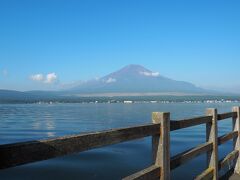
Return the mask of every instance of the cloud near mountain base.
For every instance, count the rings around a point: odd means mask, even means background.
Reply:
[[[158,72],[141,72],[139,73],[145,76],[154,77],[159,77],[160,75],[160,73]]]
[[[30,79],[33,81],[39,82],[47,84],[52,84],[57,82],[58,78],[59,77],[55,74],[57,73],[50,73],[46,75],[39,73],[40,74],[35,74],[30,76]]]

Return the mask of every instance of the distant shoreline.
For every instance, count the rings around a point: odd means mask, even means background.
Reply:
[[[110,104],[119,103],[129,104],[140,103],[150,103],[148,104],[160,103],[164,104],[171,103],[222,103],[240,103],[240,96],[221,96],[199,95],[194,95],[190,96],[190,95],[185,96],[175,95],[166,95],[158,96],[160,95],[156,96],[113,96],[115,97],[108,96],[104,96],[82,97],[84,96],[78,97],[72,97],[74,96],[65,97],[33,98],[15,98],[17,99],[13,98],[12,99],[8,98],[0,98],[0,104],[49,104],[72,103],[87,103],[91,104],[106,103]]]
[[[129,97],[133,97],[150,96],[207,96],[208,94],[193,93],[189,93],[173,92],[162,92],[158,93],[94,93],[78,94],[74,94],[74,96],[79,97],[121,97],[125,96]]]

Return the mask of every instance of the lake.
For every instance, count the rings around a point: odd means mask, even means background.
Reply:
[[[160,103],[150,104],[146,103],[132,104],[125,104],[120,103],[116,104],[26,104],[0,104],[0,144],[5,144],[24,141],[44,139],[59,136],[76,134],[113,128],[127,127],[134,125],[145,124],[151,122],[151,113],[155,111],[164,112],[171,112],[171,120],[177,120],[204,115],[206,108],[218,108],[218,113],[230,112],[233,106],[239,106],[239,103],[214,103],[210,104],[204,103],[172,103],[166,104]],[[0,171],[1,180],[39,180],[58,179],[62,180],[97,179],[119,179],[132,174],[151,165],[152,161],[151,146],[151,138],[145,138],[139,140],[123,143],[55,159],[35,163]],[[205,142],[205,126],[202,125],[194,127],[180,130],[171,133],[171,156],[175,155],[183,151]],[[177,169],[171,172],[172,179],[192,179],[206,168],[206,154],[196,158]],[[232,125],[231,120],[219,121],[219,136],[227,133],[232,130]],[[231,142],[219,147],[220,159],[233,150]]]

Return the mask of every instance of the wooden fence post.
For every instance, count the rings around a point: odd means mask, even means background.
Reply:
[[[159,128],[160,137],[159,135],[153,136],[152,142],[153,154],[154,161],[156,166],[158,166],[161,168],[160,175],[160,180],[170,180],[170,113],[167,113],[153,112],[152,116],[152,120],[154,124],[159,124],[160,122],[160,130]]]
[[[239,135],[240,131],[240,107],[233,107],[233,112],[236,112],[237,113],[237,117],[234,117],[233,120],[233,129],[234,131],[238,131],[238,135],[237,137],[233,139],[234,150],[240,151],[240,133]],[[235,173],[240,174],[240,157],[238,156],[235,167]]]
[[[211,151],[207,152],[207,161],[209,168],[213,168],[214,170],[213,180],[218,180],[218,131],[217,118],[218,114],[217,113],[217,109],[215,109],[209,108],[211,109],[207,109],[206,114],[208,116],[212,116],[212,122],[206,124],[206,138],[207,142],[209,142],[213,143],[213,148]]]

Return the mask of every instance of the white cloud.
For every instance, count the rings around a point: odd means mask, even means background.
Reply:
[[[153,71],[152,76],[156,77],[160,76],[160,73],[158,72],[154,72]]]
[[[109,78],[103,82],[109,83],[113,83],[117,81],[116,79],[109,77],[111,78]]]
[[[141,72],[139,73],[145,76],[157,77],[161,75],[160,74],[159,72],[148,72],[144,71],[146,72]]]
[[[40,81],[38,82],[44,81],[44,75],[42,74],[34,74],[36,75],[32,75],[31,74],[30,79],[34,81]]]
[[[40,74],[35,74],[30,76],[30,78],[32,81],[43,82],[41,83],[51,84],[57,81],[58,78],[56,74],[54,73],[50,73],[45,76],[43,74],[39,73]]]
[[[46,75],[45,83],[50,84],[54,83],[55,81],[56,83],[57,78],[58,78],[56,74],[54,73],[50,73]]]

